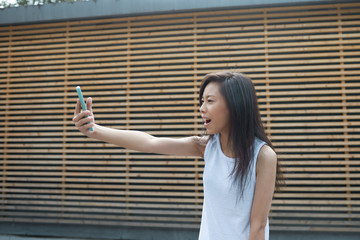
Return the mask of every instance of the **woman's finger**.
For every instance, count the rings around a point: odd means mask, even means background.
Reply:
[[[74,116],[78,115],[80,112],[81,106],[80,105],[80,101],[81,100],[77,99],[77,102],[75,107]]]
[[[93,118],[92,116],[90,117],[85,117],[78,121],[77,121],[76,125],[77,123],[77,126],[83,126],[85,125],[93,122]]]
[[[92,114],[93,113],[92,108],[92,99],[93,98],[89,97],[86,102],[87,108],[90,112]]]
[[[93,121],[88,121],[92,119],[86,119],[81,120],[75,124],[78,129],[82,132],[87,135],[90,134],[92,134],[94,130],[90,130],[90,128],[94,128],[95,125]]]
[[[88,116],[91,116],[91,114],[89,110],[85,111],[79,113],[73,117],[72,121],[75,122],[75,123]]]

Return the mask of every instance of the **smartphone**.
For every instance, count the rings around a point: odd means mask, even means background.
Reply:
[[[80,100],[81,106],[83,111],[86,111],[87,109],[86,104],[84,100],[84,99],[80,86],[77,86],[76,89],[78,96]],[[91,126],[90,131],[93,131],[93,127],[92,128]]]

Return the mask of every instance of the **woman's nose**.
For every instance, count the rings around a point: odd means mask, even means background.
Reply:
[[[200,107],[200,111],[201,113],[205,112],[205,104],[203,103]]]

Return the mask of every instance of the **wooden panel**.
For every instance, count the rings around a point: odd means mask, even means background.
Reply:
[[[85,138],[76,130],[71,121],[76,97],[75,86],[81,85],[85,96],[93,98],[96,121],[103,125],[116,128],[142,130],[154,135],[178,137],[204,133],[198,110],[198,87],[205,73],[223,70],[236,70],[248,74],[256,85],[262,117],[267,131],[277,150],[287,184],[274,198],[270,216],[271,230],[328,231],[360,231],[360,96],[360,3],[346,3],[229,10],[97,19],[0,27],[0,148],[1,222],[24,222],[198,228],[200,221],[203,195],[202,188],[203,161],[199,159],[139,153]]]

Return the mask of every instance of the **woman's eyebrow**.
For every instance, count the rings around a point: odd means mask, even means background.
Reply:
[[[214,97],[216,96],[212,94],[208,94],[210,95],[206,95],[205,98]]]

